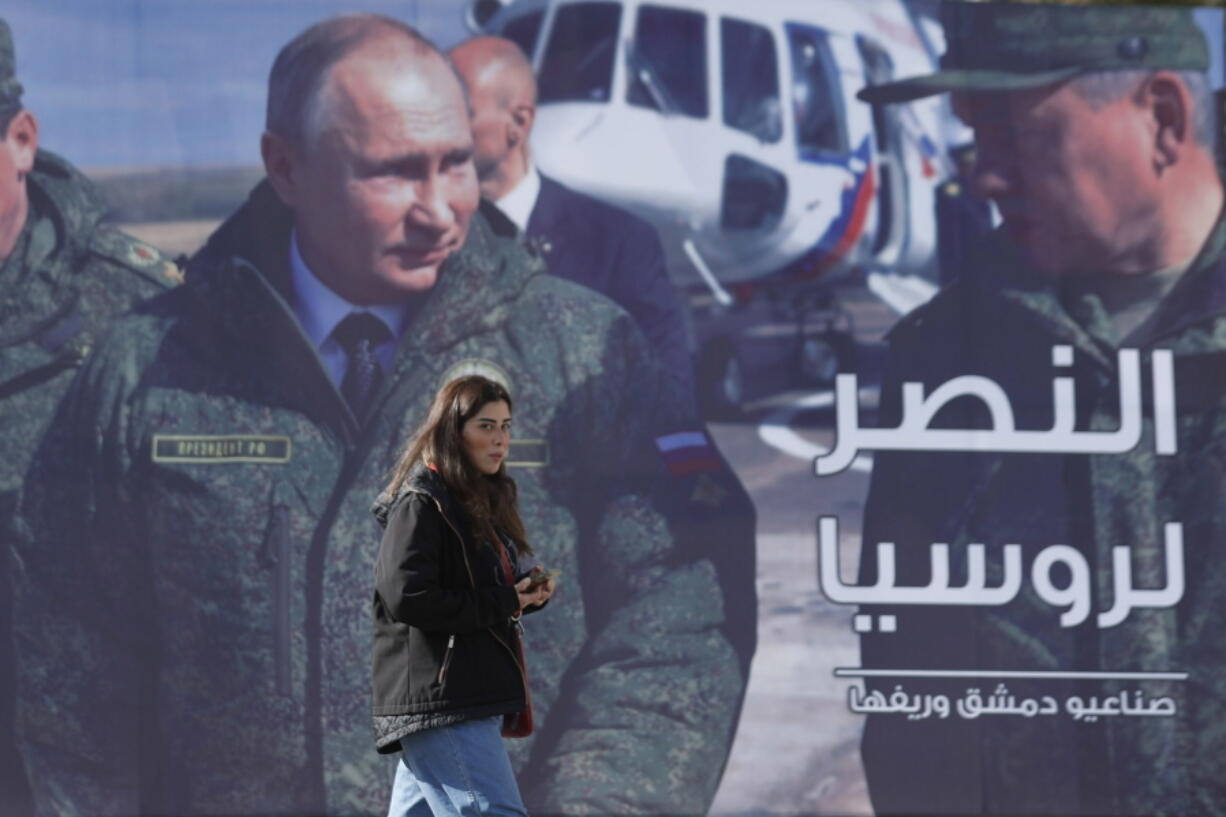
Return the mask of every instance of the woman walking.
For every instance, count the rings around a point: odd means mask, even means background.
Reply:
[[[520,615],[538,610],[554,592],[554,578],[538,567],[528,571],[531,553],[516,504],[516,485],[504,470],[510,435],[512,401],[502,385],[478,375],[448,382],[435,397],[426,420],[412,438],[373,510],[385,529],[375,570],[373,680],[376,745],[380,753],[400,752],[388,817],[453,817],[457,815],[527,815],[501,737],[524,737],[532,732],[532,712],[520,635]]]

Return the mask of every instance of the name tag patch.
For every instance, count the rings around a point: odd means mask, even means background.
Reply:
[[[233,463],[286,463],[291,459],[292,445],[289,437],[257,435],[159,435],[152,437],[152,458],[154,462],[171,463],[224,464]]]

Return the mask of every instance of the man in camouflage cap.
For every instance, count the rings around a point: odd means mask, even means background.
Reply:
[[[13,741],[13,665],[8,584],[11,519],[23,477],[35,446],[78,365],[117,315],[169,286],[177,274],[157,252],[100,223],[106,208],[92,184],[66,161],[38,148],[38,125],[34,114],[21,105],[22,86],[16,78],[14,49],[9,25],[0,19],[0,586],[6,590],[0,594],[0,793],[0,814],[26,814],[28,807],[24,777]]]
[[[411,28],[383,17],[358,15],[321,21],[284,47],[272,68],[263,155],[268,177],[189,264],[186,285],[135,310],[85,365],[32,467],[22,507],[15,621],[23,652],[19,716],[39,814],[385,814],[393,769],[375,750],[370,689],[372,571],[381,531],[370,510],[410,430],[419,425],[438,386],[473,371],[504,381],[514,398],[516,435],[508,456],[530,542],[541,561],[564,572],[549,609],[523,626],[537,733],[510,746],[525,800],[533,814],[702,814],[709,807],[729,750],[754,638],[753,511],[746,494],[702,431],[683,427],[693,408],[625,312],[597,293],[549,275],[519,241],[497,233],[479,204],[468,115],[460,82],[439,52]]]
[[[989,450],[877,452],[866,505],[861,582],[875,581],[877,542],[895,542],[897,585],[928,586],[932,544],[949,543],[950,587],[959,588],[974,574],[970,543],[987,544],[986,585],[998,588],[1007,574],[1001,546],[1020,545],[1024,580],[1012,601],[996,606],[872,606],[864,611],[897,615],[895,632],[866,632],[861,641],[863,664],[877,670],[964,671],[966,677],[924,681],[892,675],[870,685],[889,695],[896,686],[963,702],[972,687],[984,702],[1006,685],[1001,701],[1055,701],[1060,711],[1037,717],[998,713],[909,720],[905,714],[873,714],[866,723],[861,752],[877,814],[1226,814],[1226,686],[1221,671],[1226,645],[1220,624],[1226,599],[1226,559],[1212,551],[1226,542],[1226,240],[1206,42],[1189,9],[946,2],[941,9],[949,48],[937,73],[863,89],[862,99],[888,104],[951,91],[953,108],[975,131],[977,157],[971,184],[998,207],[1004,223],[967,263],[972,271],[894,327],[881,399],[881,426],[896,428],[904,417],[900,383],[919,383],[925,394],[961,375],[986,376],[1008,394],[1016,429],[1049,433],[1067,419],[1090,437],[1120,428],[1126,408],[1139,402],[1140,443],[1124,453],[1096,454],[1057,439],[1031,454]],[[1104,616],[1129,580],[1115,571],[1115,547],[1131,561],[1131,588],[1184,587],[1177,603],[1131,609],[1121,622]],[[1050,580],[1086,604],[1085,615],[1062,609],[1036,590],[1054,544],[1074,549],[1060,557],[1087,566],[1084,587],[1057,569]],[[982,401],[960,398],[940,409],[931,426],[952,429],[995,429]],[[1188,673],[1187,679],[1010,677],[998,682],[973,673],[999,671]],[[1137,399],[1121,394],[1122,348],[1139,349],[1143,389]],[[1112,701],[1117,717],[1074,718],[1072,700]],[[1182,523],[1184,563],[1166,561],[1176,544],[1165,539],[1165,524]],[[1153,353],[1170,349],[1174,386],[1160,385]],[[1174,392],[1172,421],[1155,422],[1155,393]],[[1140,718],[1134,706],[1166,696],[1175,710]],[[1056,375],[1074,379],[1075,399],[1052,397]]]

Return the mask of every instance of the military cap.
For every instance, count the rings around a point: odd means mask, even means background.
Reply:
[[[16,78],[16,69],[15,52],[10,28],[5,20],[0,17],[0,110],[19,106],[23,88]]]
[[[938,72],[863,88],[857,98],[872,103],[902,102],[950,91],[1004,91],[1032,88],[1059,82],[1083,73],[1107,70],[1134,69],[1209,70],[1208,42],[1188,8],[1149,6],[1120,6],[979,2],[946,2],[940,8],[947,44]]]

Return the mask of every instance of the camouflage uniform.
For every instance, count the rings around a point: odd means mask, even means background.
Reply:
[[[106,209],[95,187],[65,160],[42,150],[28,179],[30,216],[13,252],[0,267],[0,415],[5,433],[0,441],[0,492],[12,497],[43,429],[80,364],[116,318],[136,304],[159,293],[181,280],[179,269],[155,250],[100,222]]]
[[[26,220],[8,257],[0,261],[0,430],[0,589],[0,696],[0,814],[22,814],[28,810],[28,792],[13,736],[13,665],[10,622],[9,544],[11,520],[23,476],[35,446],[77,366],[114,317],[166,286],[162,258],[154,251],[99,223],[106,210],[94,186],[64,160],[41,151],[25,180]],[[14,49],[9,25],[0,18],[0,123],[6,125],[21,109],[22,87],[16,76]]]
[[[484,371],[507,380],[516,402],[516,435],[508,464],[517,480],[522,514],[537,556],[566,576],[548,609],[529,622],[526,643],[538,732],[510,749],[532,813],[702,813],[710,803],[730,744],[753,634],[752,555],[735,593],[722,593],[715,564],[752,551],[753,513],[746,494],[725,466],[674,478],[646,444],[690,408],[656,363],[629,316],[595,293],[546,275],[521,245],[495,234],[481,213],[413,318],[364,427],[359,427],[287,305],[289,214],[263,184],[189,267],[187,285],[147,304],[119,326],[78,378],[30,475],[24,508],[17,623],[25,648],[20,712],[40,813],[376,814],[386,809],[391,769],[373,748],[370,721],[370,598],[380,530],[368,510],[405,439],[441,383],[465,371]]]
[[[1179,452],[1171,457],[1154,455],[1151,386],[1146,377],[1142,443],[1126,454],[1094,455],[878,452],[865,514],[863,581],[873,581],[876,542],[895,542],[899,584],[926,584],[930,544],[952,544],[951,576],[965,576],[965,544],[984,542],[997,557],[1003,544],[1020,543],[1027,570],[1039,550],[1058,543],[1075,546],[1089,562],[1095,613],[1107,610],[1113,597],[1112,546],[1130,547],[1133,588],[1165,587],[1163,525],[1183,522],[1186,588],[1175,608],[1134,609],[1120,625],[1100,630],[1093,614],[1079,627],[1060,627],[1059,610],[1037,597],[1029,580],[1015,600],[1002,607],[877,609],[898,616],[898,633],[863,636],[862,662],[873,668],[1008,669],[1189,672],[1189,682],[1008,681],[1008,692],[1023,697],[1117,694],[1125,689],[1176,699],[1178,717],[1106,719],[1079,724],[1066,717],[910,721],[900,716],[870,716],[862,749],[874,803],[879,813],[1097,814],[1192,815],[1226,814],[1226,684],[1221,679],[1226,643],[1219,628],[1226,611],[1226,560],[1212,552],[1226,541],[1226,225],[1220,224],[1197,261],[1162,303],[1155,323],[1128,346],[1142,349],[1143,372],[1154,348],[1174,351]],[[978,266],[986,280],[963,279],[898,324],[890,337],[892,366],[882,390],[882,425],[896,425],[901,415],[899,381],[921,381],[928,390],[968,372],[990,377],[1011,396],[1017,428],[1051,429],[1052,345],[1072,345],[1077,386],[1078,428],[1103,431],[1120,427],[1117,346],[1096,296],[1054,291],[1029,274],[1001,241]],[[963,403],[943,408],[939,424],[951,428],[992,427],[980,403]],[[996,681],[932,682],[927,689],[959,698],[972,685],[991,695]],[[988,586],[1001,584],[1001,564],[990,555]],[[880,686],[889,695],[895,680]]]
[[[925,587],[932,578],[931,545],[949,543],[949,587],[963,586],[970,574],[967,544],[987,545],[986,586],[999,587],[1003,581],[1002,545],[1020,545],[1024,575],[1017,596],[998,606],[871,606],[865,612],[897,616],[897,632],[862,635],[862,664],[869,669],[1188,672],[1188,681],[1008,679],[1005,690],[1017,700],[1053,697],[1062,709],[1050,717],[987,716],[913,719],[897,714],[869,715],[861,749],[874,810],[879,814],[1226,815],[1226,684],[1221,679],[1226,643],[1218,628],[1226,610],[1226,559],[1212,553],[1226,541],[1226,227],[1220,221],[1195,261],[1126,343],[1141,353],[1143,422],[1140,445],[1122,454],[926,452],[877,452],[865,512],[861,583],[877,579],[876,543],[895,542],[897,585]],[[1100,297],[1069,273],[1057,284],[1032,269],[1002,234],[992,234],[963,277],[897,325],[890,335],[890,360],[881,393],[881,426],[896,427],[902,418],[901,383],[922,383],[925,394],[960,375],[987,376],[1008,394],[1017,430],[1047,431],[1054,427],[1053,376],[1074,378],[1077,430],[1108,432],[1121,426],[1119,343]],[[945,90],[1003,90],[1047,85],[1098,68],[1206,70],[1205,44],[1187,11],[950,3],[945,10],[950,46],[940,73],[861,92],[866,99],[899,101]],[[1133,609],[1120,625],[1100,628],[1096,620],[1114,601],[1112,547],[1129,548],[1132,588],[1166,587],[1164,524],[1183,523],[1186,588],[1177,606]],[[1091,614],[1078,625],[1060,626],[1060,610],[1037,595],[1030,570],[1038,553],[1056,544],[1072,546],[1088,564]],[[1156,456],[1151,358],[1154,349],[1171,349],[1175,360],[1177,454]],[[1175,717],[1109,717],[1077,721],[1062,707],[1069,698],[1124,693],[1174,699]],[[958,429],[995,428],[981,400],[960,398],[941,407],[931,426]],[[908,694],[940,693],[955,701],[976,687],[986,701],[1000,681],[974,678],[901,682]],[[1073,347],[1072,369],[1052,368],[1055,345]],[[891,677],[868,685],[889,696],[901,679]]]
[[[39,152],[33,171],[27,176],[28,218],[11,255],[0,266],[0,446],[0,587],[7,588],[9,567],[8,528],[23,476],[38,441],[78,367],[115,318],[139,302],[162,291],[177,280],[178,270],[156,251],[101,223],[106,208],[94,186],[68,163],[51,153]],[[13,806],[14,792],[25,788],[12,749],[12,663],[9,637],[9,593],[5,592],[0,607],[0,740],[0,789],[6,792],[1,810]]]

